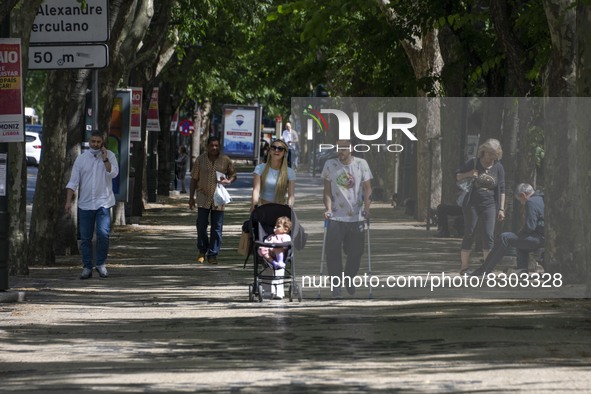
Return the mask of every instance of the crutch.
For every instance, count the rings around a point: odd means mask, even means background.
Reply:
[[[322,252],[320,262],[320,283],[322,283],[323,279],[323,268],[325,260],[325,249],[327,232],[327,228],[329,220],[330,219],[325,219],[324,222],[324,230],[323,228],[324,233],[323,235]],[[318,288],[317,299],[321,299],[321,287],[319,284]]]
[[[365,217],[366,215],[367,231],[366,229],[367,235],[367,244],[368,264],[368,268],[370,279],[372,274],[371,269],[371,252],[370,231],[370,219],[364,211]],[[369,299],[373,298],[371,282],[370,280],[369,293]]]

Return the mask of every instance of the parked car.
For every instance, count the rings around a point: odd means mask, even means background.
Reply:
[[[39,165],[41,158],[41,150],[42,146],[41,141],[41,137],[39,133],[31,131],[25,131],[26,153],[27,165]]]

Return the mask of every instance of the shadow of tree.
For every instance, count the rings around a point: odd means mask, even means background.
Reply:
[[[12,278],[14,288],[28,291],[26,303],[0,306],[0,375],[4,391],[189,391],[222,392],[386,392],[544,390],[575,390],[588,383],[591,364],[591,303],[587,300],[480,300],[457,295],[453,300],[425,296],[403,299],[388,295],[372,300],[358,298],[316,299],[314,288],[302,302],[270,301],[247,303],[247,286],[252,279],[251,268],[242,269],[243,258],[235,253],[240,226],[247,215],[244,203],[226,212],[223,250],[217,266],[195,264],[195,212],[188,214],[182,197],[168,199],[164,208],[149,210],[141,225],[115,229],[109,262],[111,278],[79,281],[79,255],[66,259],[71,265],[32,268],[30,278]],[[422,228],[407,223],[399,213],[385,207],[376,209],[372,232],[373,270],[379,275],[434,271],[455,268],[458,240],[438,240]],[[317,272],[322,239],[322,226],[317,219],[321,208],[303,211],[300,217],[310,234],[309,243],[298,259],[300,273]]]

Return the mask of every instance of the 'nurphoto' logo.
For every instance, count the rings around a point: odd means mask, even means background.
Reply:
[[[329,125],[323,114],[330,114],[335,115],[338,123],[338,136],[337,140],[351,140],[351,130],[353,130],[354,135],[358,140],[367,141],[367,143],[355,144],[348,147],[338,147],[332,144],[319,144],[319,151],[334,149],[346,149],[357,152],[367,152],[371,150],[375,150],[379,152],[385,151],[394,153],[403,151],[403,146],[399,144],[369,143],[381,139],[385,128],[386,136],[386,140],[389,142],[393,140],[393,135],[395,131],[402,131],[407,138],[412,141],[417,141],[416,136],[410,131],[417,123],[417,119],[415,115],[407,112],[378,112],[378,130],[372,134],[366,134],[361,132],[359,126],[359,112],[353,112],[353,127],[351,127],[351,121],[348,115],[344,111],[336,109],[320,109],[320,111],[314,110],[311,105],[304,109],[304,115],[308,117],[307,122],[307,139],[312,141],[314,124],[322,132],[329,132]]]

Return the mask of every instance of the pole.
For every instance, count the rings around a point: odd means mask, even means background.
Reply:
[[[152,131],[147,131],[148,144],[147,175],[147,198],[148,202],[153,203],[157,202],[157,189],[158,185],[157,168],[157,136],[156,132]]]
[[[8,255],[9,257],[8,226],[9,217],[8,208],[8,194],[7,179],[9,174],[8,157],[8,143],[2,142],[0,145],[0,170],[3,172],[0,176],[4,183],[0,188],[5,193],[0,193],[0,292],[9,289],[8,280]],[[0,38],[10,38],[10,19],[7,15],[0,25]]]
[[[0,176],[3,180],[4,184],[0,186],[0,190],[4,191],[0,197],[0,292],[9,289],[8,280],[8,250],[9,246],[8,237],[8,221],[9,217],[8,208],[8,193],[7,180],[9,172],[8,159],[8,147],[7,143],[0,143],[0,171],[4,172]]]
[[[92,115],[93,113],[92,120],[92,127],[93,131],[98,130],[99,104],[98,82],[99,78],[98,69],[94,69],[92,72]]]
[[[431,209],[432,187],[432,182],[433,152],[432,141],[433,143],[433,138],[428,139],[429,161],[429,177],[427,203],[427,215],[426,230],[429,231],[431,222]]]

